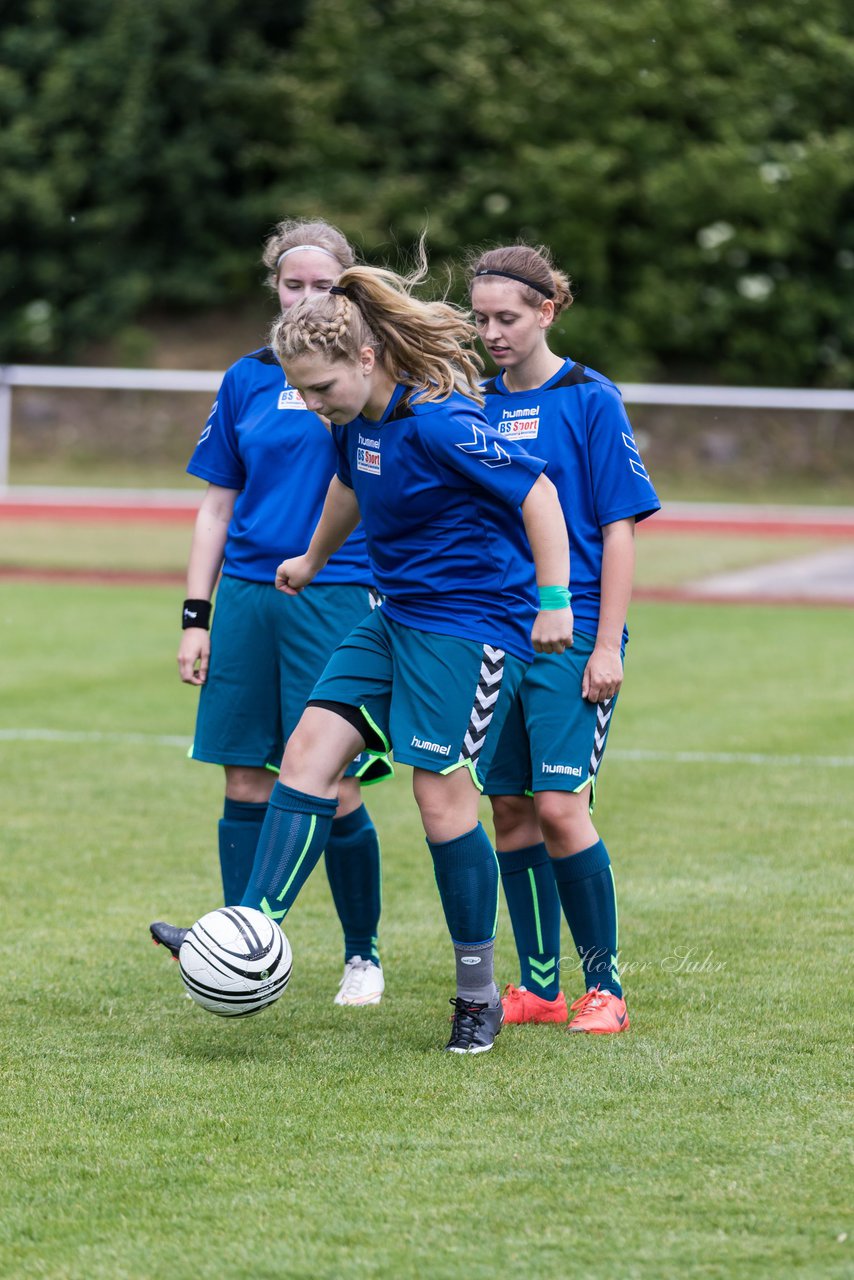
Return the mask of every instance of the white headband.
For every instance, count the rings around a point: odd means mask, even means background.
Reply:
[[[276,269],[277,271],[281,263],[288,255],[298,251],[314,251],[323,253],[332,258],[338,263],[339,267],[342,265],[337,258],[334,253],[321,246],[312,244],[300,244],[289,248],[283,251],[278,257],[276,261]]]

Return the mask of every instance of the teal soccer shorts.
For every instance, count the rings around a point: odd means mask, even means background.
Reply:
[[[211,636],[211,661],[207,681],[201,688],[192,758],[218,764],[279,769],[285,745],[300,718],[308,698],[337,644],[374,609],[379,597],[371,587],[358,585],[311,585],[296,598],[277,591],[273,585],[223,576],[218,587]],[[376,781],[391,774],[391,766],[364,753],[348,767],[346,776],[359,776],[363,782]]]
[[[393,750],[395,760],[436,773],[448,773],[466,766],[480,789],[510,704],[527,665],[512,655],[473,640],[419,631],[386,618],[381,607],[354,629],[333,654],[309,701],[336,702],[359,709],[385,750]]]
[[[484,789],[487,795],[520,795],[551,791],[578,792],[591,785],[591,808],[595,797],[595,780],[602,760],[617,696],[597,704],[582,699],[581,692],[583,673],[594,647],[594,637],[576,631],[573,647],[561,655],[538,654],[526,673],[505,719],[501,735],[490,766]]]

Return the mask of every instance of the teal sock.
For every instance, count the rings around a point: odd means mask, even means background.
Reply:
[[[326,870],[334,903],[344,932],[345,962],[356,955],[380,965],[377,943],[377,935],[381,909],[381,858],[377,832],[365,806],[361,805],[358,809],[333,821],[325,853]]]
[[[267,810],[267,803],[240,802],[225,797],[223,816],[218,825],[218,842],[224,905],[233,905],[240,902],[251,872],[259,836]]]
[[[615,888],[609,855],[603,841],[599,842],[575,854],[552,860],[552,866],[562,907],[581,961],[586,991],[597,986],[620,997],[622,993],[618,970],[618,920]]]
[[[516,850],[497,853],[501,881],[508,907],[520,964],[520,985],[546,1000],[555,1000],[559,993],[559,971],[561,906],[546,845],[542,843]]]
[[[449,932],[455,942],[481,944],[494,938],[497,918],[498,868],[492,845],[482,825],[478,823],[472,831],[447,842],[427,842],[433,858],[435,875]]]
[[[258,842],[252,871],[240,904],[260,910],[278,922],[284,918],[320,857],[328,838],[338,800],[312,796],[287,787],[278,782],[274,786]]]
[[[498,904],[498,867],[491,841],[479,822],[473,830],[449,842],[427,842],[433,858],[435,875],[446,920],[455,951],[458,994],[467,999],[496,1004],[499,995],[493,979],[493,956]]]

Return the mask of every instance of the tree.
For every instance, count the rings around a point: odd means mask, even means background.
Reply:
[[[291,3],[287,21],[273,0],[255,0],[249,22],[238,0],[90,0],[70,6],[58,0],[27,0],[16,5],[0,41],[0,224],[3,228],[0,281],[6,302],[0,327],[2,348],[30,357],[56,352],[68,356],[82,339],[105,334],[153,300],[174,308],[208,304],[245,293],[258,276],[246,247],[256,241],[257,194],[270,180],[268,146],[275,133],[276,85],[270,76],[302,15],[304,5]]]
[[[237,0],[83,0],[18,0],[0,45],[0,163],[0,227],[0,283],[11,300],[0,321],[0,340],[7,352],[71,354],[76,339],[107,331],[152,303],[178,309],[240,297],[258,285],[257,248],[272,223],[286,214],[324,214],[381,258],[409,245],[426,224],[434,260],[458,263],[466,245],[524,238],[547,242],[576,282],[577,300],[558,337],[564,349],[617,375],[712,376],[746,382],[847,384],[854,373],[854,139],[849,103],[854,71],[854,16],[843,0],[681,0],[637,0],[631,5],[595,0],[312,0],[240,9]]]
[[[548,242],[578,283],[578,312],[566,318],[567,335],[579,356],[628,373],[712,371],[735,380],[845,382],[854,371],[854,178],[854,140],[849,105],[854,59],[851,11],[838,0],[758,0],[746,7],[729,0],[638,0],[628,7],[587,0],[556,6],[504,0],[374,0],[316,0],[287,61],[288,194],[300,207],[320,207],[372,241],[386,237],[390,226],[405,241],[429,221],[431,246],[440,255],[458,256],[460,245],[521,237]]]

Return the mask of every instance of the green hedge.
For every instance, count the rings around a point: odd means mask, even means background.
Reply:
[[[525,237],[550,243],[577,286],[577,301],[558,340],[575,355],[623,377],[663,376],[788,384],[845,385],[854,373],[854,133],[849,103],[854,71],[854,16],[844,0],[680,0],[564,0],[314,0],[243,7],[234,0],[89,0],[19,0],[0,42],[0,172],[0,284],[8,300],[0,325],[4,354],[27,359],[71,357],[81,341],[112,332],[151,306],[194,309],[241,297],[258,288],[260,241],[279,216],[322,212],[365,244],[374,258],[396,258],[426,223],[434,262],[457,260],[461,246]]]

